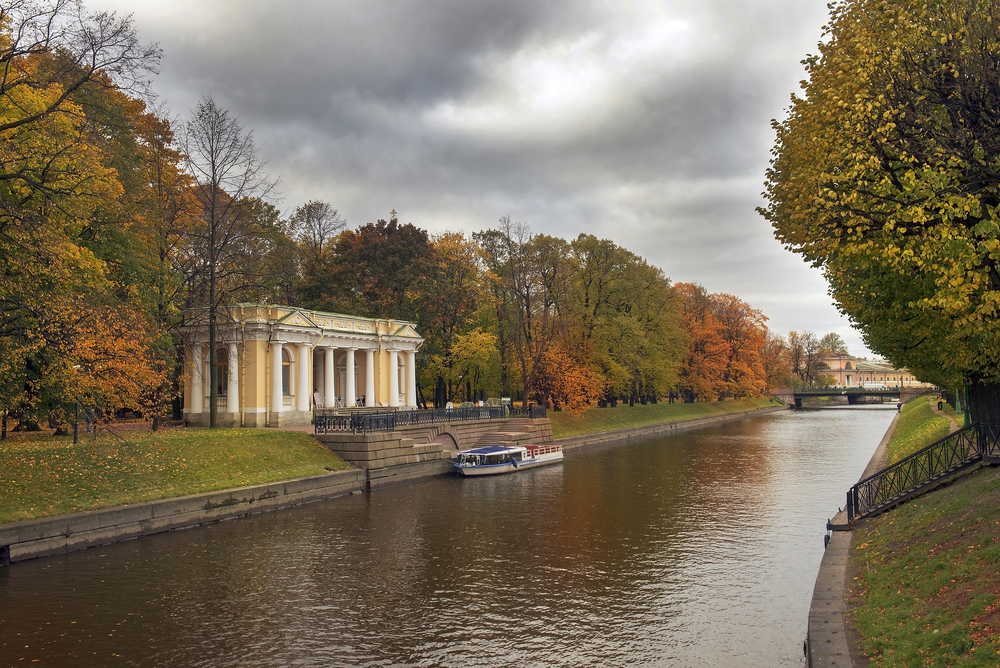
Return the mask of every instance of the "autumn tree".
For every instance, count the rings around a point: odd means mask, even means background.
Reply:
[[[951,386],[969,378],[973,419],[1000,422],[1000,269],[1000,138],[996,120],[1000,115],[1000,85],[997,74],[1000,51],[1000,26],[996,3],[979,0],[918,1],[844,0],[834,3],[819,54],[804,60],[808,76],[802,96],[794,97],[787,119],[775,125],[777,140],[766,186],[767,206],[761,210],[782,242],[823,270],[837,304],[861,330],[869,348],[928,380]]]
[[[546,348],[537,362],[536,380],[534,387],[541,405],[550,405],[556,410],[567,409],[571,411],[578,412],[587,407],[603,395],[605,384],[603,378],[592,370],[585,355],[580,350],[571,351],[561,342],[555,342]]]
[[[799,382],[803,385],[808,386],[812,385],[818,376],[820,360],[824,352],[819,340],[813,332],[807,331],[800,332],[790,331],[787,338],[789,366],[793,374],[798,377]]]
[[[834,332],[830,332],[822,337],[818,343],[824,356],[847,356],[849,353],[847,346],[840,335]]]
[[[610,241],[582,234],[570,244],[569,259],[573,273],[569,302],[565,310],[572,323],[569,330],[575,333],[574,347],[590,352],[591,364],[604,380],[604,397],[609,400],[627,396],[631,402],[656,398],[676,386],[678,365],[685,344],[684,334],[678,322],[679,310],[678,298],[670,282],[661,270],[648,264],[642,258]]]
[[[324,250],[346,226],[346,222],[339,216],[339,211],[326,202],[318,200],[312,200],[296,208],[289,220],[290,231],[303,247],[303,252],[311,257],[317,258],[321,256]]]
[[[433,270],[429,235],[412,224],[400,224],[393,210],[389,222],[383,219],[341,233],[332,244],[326,244],[321,253],[303,266],[302,301],[312,307],[335,312],[363,314],[372,317],[397,319],[418,322],[422,305],[420,287],[425,284]]]
[[[680,368],[679,390],[686,402],[693,402],[699,399],[709,401],[719,398],[724,386],[730,349],[721,334],[721,327],[715,315],[711,298],[703,286],[686,283],[679,283],[674,286],[680,295],[681,311],[681,321],[686,331],[688,343]]]
[[[565,306],[571,272],[567,260],[567,245],[564,240],[544,235],[533,234],[527,225],[514,222],[504,215],[497,230],[488,230],[475,236],[482,247],[501,353],[501,381],[505,393],[511,393],[517,381],[521,391],[522,402],[526,407],[530,395],[537,392],[536,384],[543,369],[539,363],[563,325],[560,306]]]
[[[485,302],[479,244],[460,233],[445,233],[431,238],[431,257],[432,269],[424,279],[421,290],[424,303],[422,310],[421,332],[425,339],[420,352],[426,375],[423,385],[434,387],[434,406],[441,407],[456,399],[464,378],[466,400],[472,400],[474,391],[485,391],[497,375],[498,369],[489,369],[482,365],[498,361],[497,354],[488,354],[484,347],[496,348],[496,335],[483,331],[479,316]]]
[[[144,290],[156,336],[154,346],[157,357],[168,371],[163,384],[157,391],[153,401],[153,428],[157,428],[160,417],[165,414],[167,401],[172,402],[179,418],[179,398],[182,369],[180,358],[180,342],[173,328],[179,323],[186,296],[184,278],[191,275],[191,259],[184,251],[189,232],[197,227],[199,207],[192,188],[192,179],[183,169],[181,155],[176,146],[173,128],[161,113],[145,112],[134,123],[139,158],[137,170],[142,183],[147,184],[134,199],[137,224],[132,227],[145,265]]]
[[[761,349],[761,360],[767,382],[768,388],[783,388],[791,385],[792,373],[788,352],[788,345],[784,337],[773,332],[767,331],[764,344]]]
[[[762,362],[762,350],[766,342],[766,318],[761,311],[752,308],[749,304],[730,294],[721,293],[711,295],[713,313],[718,324],[718,334],[727,345],[726,369],[723,378],[723,391],[726,395],[734,397],[751,397],[760,396],[767,388],[766,374]]]
[[[199,102],[185,127],[183,144],[186,156],[186,168],[195,180],[194,193],[201,208],[199,225],[190,232],[194,256],[200,259],[200,265],[196,265],[192,278],[201,285],[203,292],[202,304],[207,307],[210,355],[210,427],[217,426],[218,365],[215,360],[218,353],[218,309],[232,292],[231,284],[244,285],[247,281],[247,252],[254,246],[260,226],[258,201],[273,191],[275,183],[266,176],[264,163],[258,155],[252,132],[245,132],[238,120],[208,96]]]
[[[430,370],[445,381],[446,392],[442,394],[441,408],[449,401],[455,400],[460,390],[464,390],[463,397],[468,401],[474,400],[477,392],[485,392],[496,389],[498,384],[499,356],[496,344],[496,335],[477,327],[467,332],[456,334],[452,339],[446,354],[440,358],[442,363],[437,362],[434,356],[430,356]]]
[[[0,397],[5,417],[12,408],[30,420],[65,398],[67,378],[84,376],[91,372],[84,357],[74,358],[74,347],[86,343],[86,324],[100,321],[106,295],[114,286],[105,263],[94,254],[85,233],[102,203],[116,201],[123,191],[109,153],[88,121],[88,113],[96,111],[87,96],[96,90],[114,92],[144,90],[145,76],[156,68],[158,49],[140,44],[130,18],[121,19],[110,13],[87,14],[78,2],[20,2],[0,6],[0,163],[0,300]]]

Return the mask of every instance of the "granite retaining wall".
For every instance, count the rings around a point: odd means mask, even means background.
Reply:
[[[215,522],[359,492],[367,487],[365,471],[355,469],[327,474],[215,492],[206,493],[39,519],[0,524],[0,552],[4,550],[11,563],[41,557],[61,554],[177,529]]]
[[[694,419],[655,424],[612,431],[561,438],[554,441],[557,445],[561,445],[564,451],[568,451],[607,444],[613,444],[656,436],[683,432],[742,419],[755,415],[760,415],[789,409],[788,404],[758,408],[739,412]]]

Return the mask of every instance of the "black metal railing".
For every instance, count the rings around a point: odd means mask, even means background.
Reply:
[[[530,405],[525,409],[502,404],[501,406],[479,406],[448,409],[375,411],[353,412],[349,415],[332,415],[316,414],[315,419],[315,433],[320,434],[338,432],[367,433],[385,431],[392,431],[400,427],[449,422],[520,418],[545,418],[547,414],[546,407]]]
[[[997,439],[999,430],[997,425],[982,425],[978,423],[959,430],[933,443],[892,465],[877,472],[854,485],[847,493],[847,512],[849,521],[877,514],[913,497],[943,478],[974,465],[987,457],[996,457],[1000,450]]]
[[[314,433],[321,434],[340,432],[351,432],[351,415],[326,414],[316,413],[314,416]]]

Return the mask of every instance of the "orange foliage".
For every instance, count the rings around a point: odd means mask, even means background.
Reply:
[[[721,334],[721,326],[713,312],[711,298],[702,286],[686,283],[678,283],[674,286],[681,298],[681,320],[689,339],[688,350],[682,361],[680,371],[680,387],[686,401],[717,399],[722,393],[725,383],[730,347]]]
[[[766,342],[767,329],[765,323],[767,319],[761,312],[733,295],[720,293],[711,295],[713,312],[719,325],[719,334],[728,346],[728,355],[723,384],[723,393],[736,397],[748,397],[759,396],[767,389],[766,374],[762,361],[762,351]]]
[[[577,359],[561,344],[553,343],[543,353],[535,368],[536,380],[534,386],[543,404],[572,411],[580,411],[598,399],[604,392],[604,381],[588,367],[586,363]]]
[[[165,384],[167,370],[164,363],[155,360],[149,353],[153,343],[152,333],[137,308],[118,305],[96,307],[83,314],[66,349],[66,363],[73,365],[66,371],[69,396],[86,404],[138,410],[147,409],[155,402],[156,393]]]
[[[681,391],[686,400],[713,400],[726,396],[740,397],[761,395],[767,388],[767,376],[762,357],[767,341],[766,316],[735,296],[723,293],[709,294],[702,286],[686,283],[677,283],[675,288],[681,297],[682,312],[681,319],[689,338],[689,346],[681,367]]]

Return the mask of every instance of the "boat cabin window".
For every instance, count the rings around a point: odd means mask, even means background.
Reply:
[[[482,454],[473,454],[469,453],[461,454],[459,458],[459,463],[463,465],[476,466],[495,465],[509,463],[513,460],[522,461],[522,452],[516,452],[514,453],[496,453],[484,455]]]

